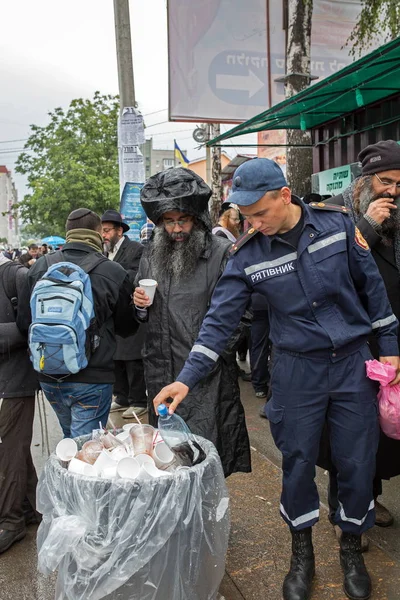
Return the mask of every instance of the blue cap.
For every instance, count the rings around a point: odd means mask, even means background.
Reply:
[[[272,160],[265,158],[256,158],[246,162],[239,166],[235,172],[232,184],[232,191],[228,198],[229,202],[237,204],[239,206],[248,206],[254,204],[264,196],[266,192],[280,189],[288,185],[281,169],[277,163]]]
[[[161,416],[166,416],[170,413],[168,413],[168,409],[166,405],[164,404],[160,404],[157,408],[158,415]]]

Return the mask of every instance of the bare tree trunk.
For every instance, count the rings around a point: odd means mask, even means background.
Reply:
[[[210,206],[211,220],[214,227],[218,223],[219,211],[221,206],[222,194],[221,167],[221,147],[212,147],[212,155],[211,159],[212,163],[212,170],[211,179],[212,183],[211,188],[212,188],[211,207]],[[220,123],[215,123],[211,125],[211,140],[220,135]]]
[[[289,98],[309,86],[310,80],[311,28],[312,22],[313,0],[288,0],[288,26],[287,39],[285,96]],[[299,145],[311,145],[311,135],[310,131],[294,130],[287,130],[287,178],[293,192],[301,196],[311,190],[312,158],[312,148],[298,148]]]

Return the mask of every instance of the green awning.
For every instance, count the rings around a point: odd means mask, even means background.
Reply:
[[[400,37],[399,37],[349,65],[336,73],[315,84],[292,97],[287,99],[208,142],[209,146],[217,144],[223,140],[241,135],[265,130],[296,129],[306,130],[317,127],[327,122],[400,92]]]

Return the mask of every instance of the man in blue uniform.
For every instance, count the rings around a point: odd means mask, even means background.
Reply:
[[[340,546],[340,559],[344,574],[344,589],[350,599],[368,599],[371,593],[371,582],[361,554],[361,533],[374,525],[374,505],[372,491],[378,435],[376,387],[366,376],[364,362],[372,357],[365,341],[372,330],[376,336],[381,361],[399,368],[396,318],[392,312],[383,283],[367,244],[348,216],[346,208],[322,203],[308,206],[292,196],[279,165],[267,159],[254,159],[237,168],[230,199],[253,226],[232,248],[232,256],[217,286],[198,338],[176,382],[163,389],[154,400],[155,407],[169,398],[174,399],[169,410],[173,411],[187,394],[211,369],[238,323],[251,295],[255,291],[265,296],[270,309],[270,336],[275,352],[271,376],[272,397],[266,408],[274,439],[283,456],[283,485],[280,510],[292,533],[292,552],[291,567],[283,585],[284,600],[308,600],[315,568],[311,532],[319,517],[319,499],[314,477],[320,437],[325,420],[329,421],[333,459],[338,472],[339,506],[334,519],[343,531]]]

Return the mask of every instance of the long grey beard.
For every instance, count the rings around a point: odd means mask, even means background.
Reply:
[[[166,273],[170,276],[178,280],[185,278],[193,274],[197,267],[199,259],[205,248],[206,232],[199,225],[195,224],[187,238],[181,242],[175,242],[163,227],[156,227],[150,250],[150,263],[152,272],[156,279]]]
[[[395,203],[399,196],[394,197],[389,194],[383,194],[376,196],[372,188],[371,177],[362,177],[359,181],[355,189],[354,194],[356,199],[354,204],[358,206],[358,211],[361,217],[366,213],[370,204],[377,199],[384,197],[393,198]],[[385,220],[379,227],[378,232],[383,238],[383,242],[387,245],[392,245],[395,237],[400,233],[400,209],[398,206],[397,210],[391,210],[390,217]]]

